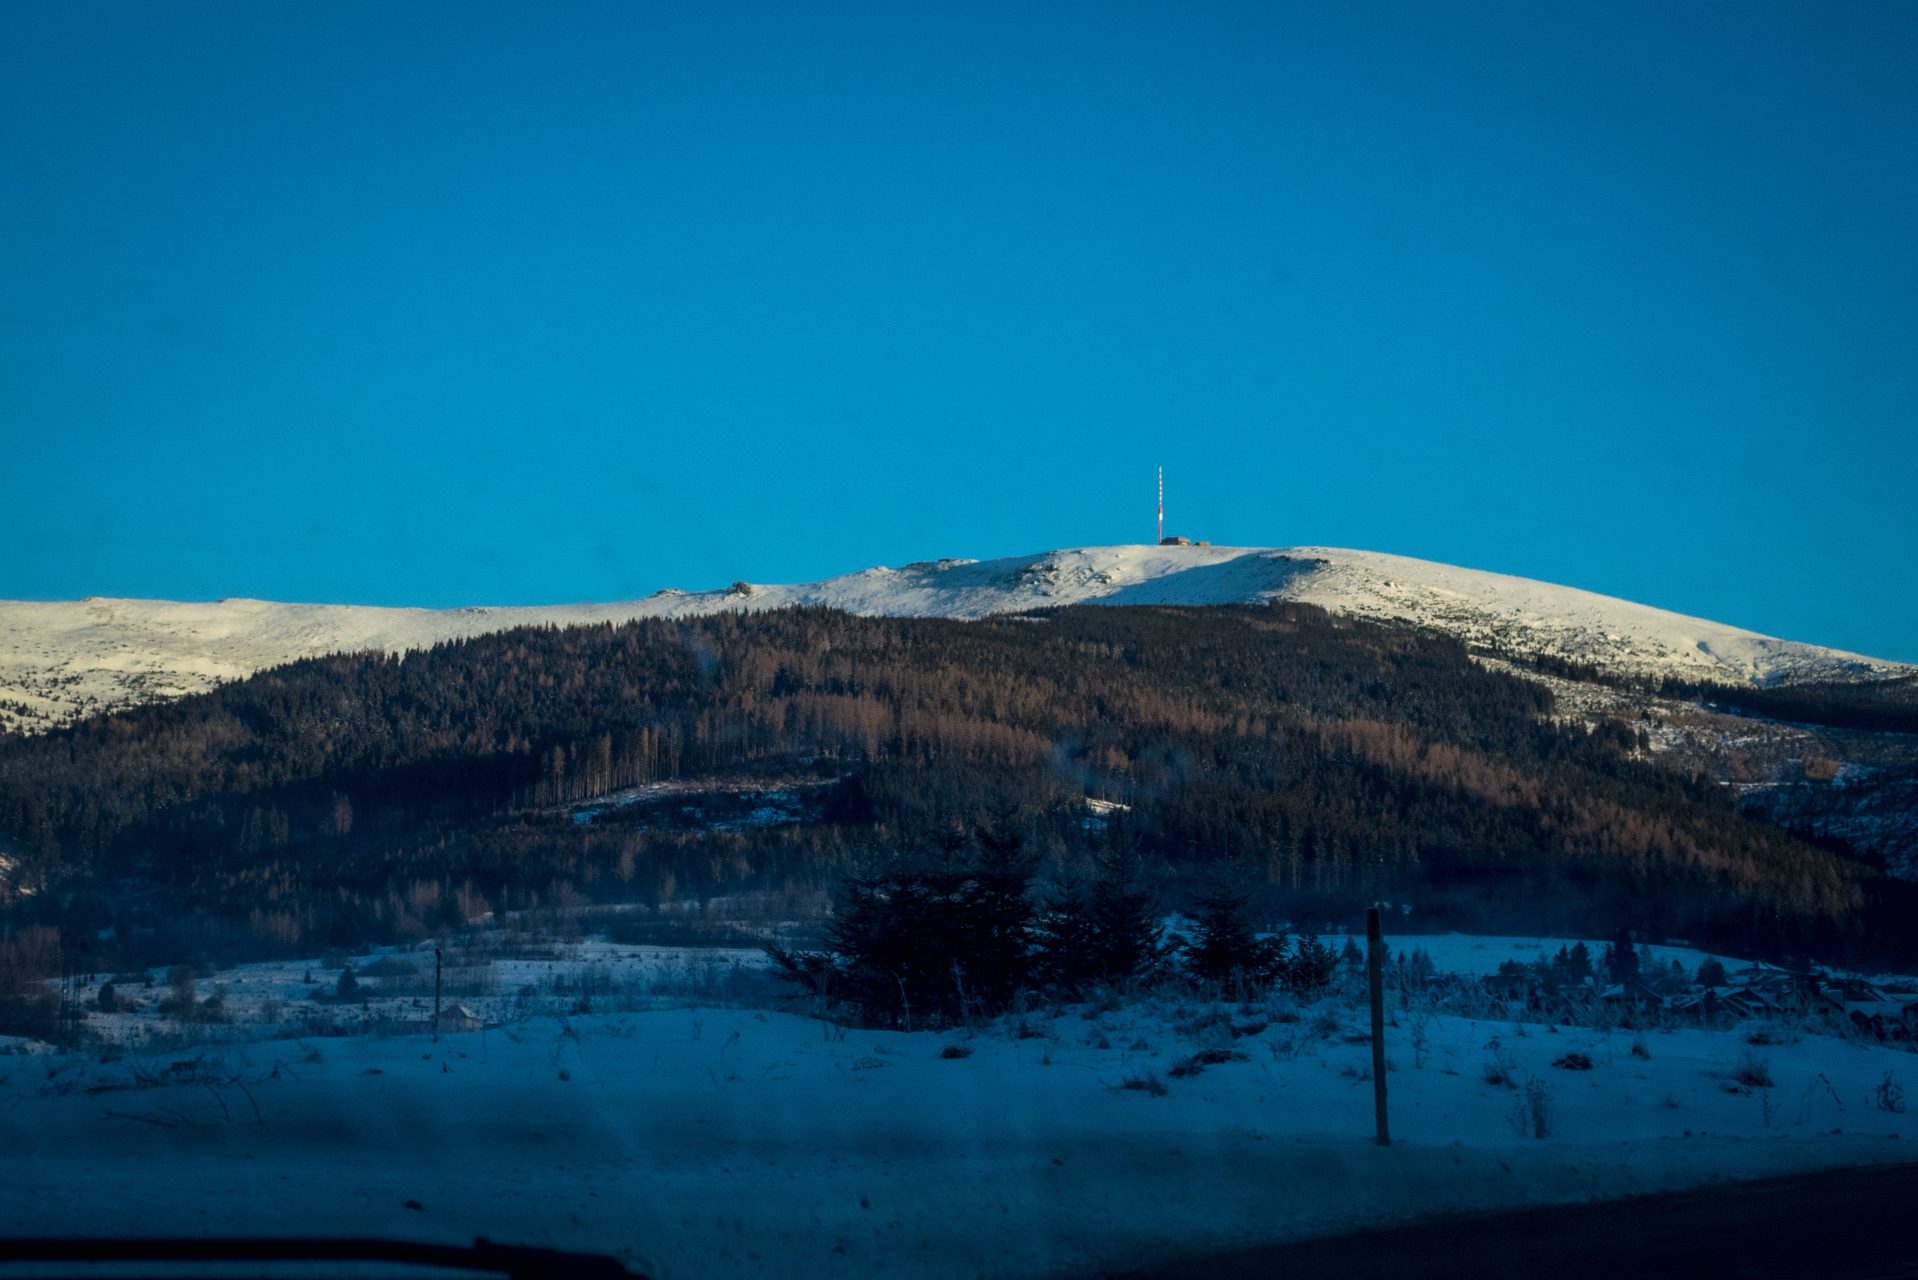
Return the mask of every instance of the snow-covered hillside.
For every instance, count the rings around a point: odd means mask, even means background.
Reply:
[[[525,624],[577,624],[799,605],[827,605],[862,614],[969,618],[1063,604],[1215,604],[1283,598],[1375,620],[1400,619],[1512,652],[1553,654],[1623,674],[1665,674],[1735,683],[1777,684],[1816,679],[1866,680],[1918,673],[1914,667],[1764,635],[1572,588],[1381,553],[1318,547],[1284,548],[1119,546],[1072,549],[985,561],[944,560],[870,569],[805,585],[748,585],[707,592],[664,591],[644,599],[613,604],[437,610],[277,603],[242,599],[197,603],[89,598],[75,602],[0,602],[0,722],[15,728],[44,728],[85,713],[198,691],[285,661],[331,652],[373,649],[403,651]]]
[[[1394,1002],[1385,1033],[1393,1146],[1375,1146],[1371,1048],[1365,1008],[1342,998],[1218,1004],[1174,995],[1045,1008],[944,1032],[865,1031],[784,1012],[601,996],[587,1012],[575,1004],[581,972],[624,991],[658,973],[661,957],[593,943],[571,958],[511,962],[498,985],[567,995],[495,1000],[485,1028],[430,1038],[424,997],[375,1030],[361,1005],[323,1002],[334,981],[304,983],[305,964],[256,964],[222,973],[216,990],[235,1022],[185,1025],[117,1014],[89,1018],[86,1051],[0,1041],[0,1235],[376,1235],[464,1244],[474,1238],[612,1254],[646,1275],[721,1280],[890,1276],[921,1280],[1108,1275],[1216,1251],[1396,1225],[1420,1217],[1699,1188],[1715,1182],[1911,1160],[1910,1117],[1898,1111],[1915,1060],[1899,1048],[1775,1022],[1638,1032],[1472,1019]],[[1499,940],[1456,939],[1453,946],[1495,965]],[[144,1006],[168,990],[121,983]]]

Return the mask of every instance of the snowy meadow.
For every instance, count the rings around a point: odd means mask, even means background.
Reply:
[[[267,1234],[295,1230],[468,1242],[475,1236],[609,1253],[651,1276],[1101,1274],[1205,1252],[1471,1210],[1619,1196],[1812,1169],[1910,1159],[1909,1043],[1866,1036],[1811,1013],[1687,1026],[1592,1005],[1594,1026],[1537,1021],[1518,1003],[1391,991],[1386,1046],[1393,1146],[1373,1145],[1370,1025],[1359,985],[1344,974],[1316,998],[1166,986],[1055,1004],[1027,1000],[1007,1015],[919,1031],[861,1029],[789,1000],[751,949],[630,945],[496,931],[442,947],[442,1033],[433,1035],[431,947],[190,973],[91,976],[68,993],[94,1007],[64,1043],[11,1039],[0,1054],[0,1200],[10,1234]],[[1419,938],[1442,970],[1483,974],[1551,954],[1561,939]]]

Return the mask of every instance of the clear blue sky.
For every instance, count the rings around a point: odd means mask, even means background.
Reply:
[[[1564,582],[1788,636],[1918,661],[1918,7],[1901,4],[873,4],[15,4],[0,17],[0,597],[214,596],[443,605],[629,598],[662,587],[807,580],[874,564],[1150,539],[1155,465],[1167,467],[1172,531],[1238,545],[1317,543],[1390,551]]]

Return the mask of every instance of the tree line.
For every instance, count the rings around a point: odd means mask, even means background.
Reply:
[[[342,655],[293,663],[195,697],[94,718],[43,736],[0,740],[0,833],[9,841],[8,919],[115,929],[154,950],[182,946],[188,919],[202,947],[285,949],[424,935],[492,908],[567,901],[704,898],[739,892],[854,894],[874,852],[915,859],[999,812],[1017,813],[1022,848],[1041,865],[1044,892],[1095,869],[1105,835],[1087,797],[1123,804],[1142,873],[1174,907],[1196,904],[1220,864],[1242,868],[1263,921],[1344,921],[1370,901],[1391,901],[1415,927],[1609,932],[1620,925],[1750,949],[1897,950],[1912,934],[1905,888],[1850,859],[1741,816],[1723,789],[1644,760],[1629,729],[1558,727],[1540,685],[1480,668],[1457,641],[1285,605],[1061,609],[1012,620],[860,618],[822,608],[502,632],[410,653]],[[803,821],[719,830],[639,823],[610,810],[583,824],[562,808],[643,783],[780,776],[830,780]]]
[[[1658,685],[1656,692],[1663,697],[1696,702],[1722,713],[1877,733],[1918,734],[1918,676],[1853,683],[1823,682],[1765,688],[1753,688],[1667,678]]]
[[[779,974],[826,1009],[850,1008],[862,1021],[914,1029],[1004,1013],[1025,997],[1071,998],[1179,976],[1246,995],[1277,986],[1313,994],[1330,984],[1339,959],[1315,936],[1257,932],[1251,902],[1255,887],[1237,865],[1218,869],[1194,906],[1189,938],[1169,930],[1128,821],[1114,821],[1082,870],[1068,870],[1039,885],[1040,861],[1025,850],[1025,838],[1003,812],[992,826],[947,830],[915,855],[874,855],[849,871],[839,883],[826,949],[765,947]]]

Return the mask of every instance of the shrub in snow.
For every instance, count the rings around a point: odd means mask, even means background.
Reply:
[[[1221,1009],[1215,1008],[1175,1024],[1173,1028],[1175,1034],[1189,1038],[1200,1037],[1213,1028],[1226,1028],[1220,1034],[1226,1038],[1230,1038],[1231,1014]]]
[[[171,988],[171,995],[159,1002],[158,1010],[162,1015],[171,1014],[183,1021],[193,1020],[197,1006],[193,971],[188,966],[176,965],[167,970],[167,978]]]
[[[1484,1076],[1488,1084],[1512,1087],[1517,1087],[1515,1076],[1515,1058],[1512,1051],[1502,1046],[1496,1038],[1487,1044],[1489,1056],[1483,1067]]]
[[[1552,1133],[1555,1117],[1555,1100],[1551,1089],[1543,1080],[1529,1076],[1522,1094],[1516,1101],[1511,1119],[1518,1135],[1544,1139]]]
[[[1823,1097],[1828,1097],[1835,1107],[1842,1110],[1843,1104],[1829,1080],[1823,1073],[1818,1073],[1808,1084],[1801,1098],[1799,1106],[1798,1123],[1803,1124],[1811,1119],[1814,1105],[1822,1100],[1820,1092],[1822,1086]]]
[[[1738,1083],[1747,1087],[1771,1087],[1774,1083],[1770,1075],[1768,1060],[1757,1057],[1749,1047],[1742,1051],[1734,1076]]]
[[[1287,961],[1284,977],[1285,984],[1294,991],[1315,997],[1329,986],[1338,965],[1333,951],[1312,934],[1305,934],[1298,938],[1292,954]]]
[[[1121,1089],[1143,1091],[1154,1097],[1165,1096],[1168,1091],[1167,1086],[1151,1073],[1147,1073],[1141,1076],[1128,1077],[1122,1082]]]
[[[1217,1048],[1210,1048],[1198,1051],[1171,1068],[1169,1074],[1175,1078],[1187,1078],[1198,1075],[1208,1066],[1221,1064],[1232,1061],[1248,1061],[1247,1055],[1234,1051]]]
[[[1411,1016],[1411,1040],[1414,1052],[1415,1069],[1422,1069],[1428,1041],[1429,1014],[1421,1012]]]
[[[1387,973],[1387,984],[1405,992],[1425,991],[1437,980],[1436,966],[1429,953],[1422,947],[1409,954],[1403,951],[1399,952],[1392,970]]]
[[[1875,1102],[1878,1109],[1888,1112],[1903,1113],[1906,1107],[1902,1084],[1896,1081],[1893,1072],[1886,1071],[1875,1092]]]

